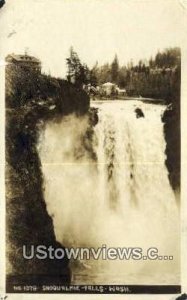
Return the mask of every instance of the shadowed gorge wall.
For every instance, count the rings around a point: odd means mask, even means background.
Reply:
[[[165,112],[162,119],[164,123],[164,130],[166,142],[166,151],[165,149],[166,157],[166,165],[168,169],[170,183],[172,187],[175,191],[180,191],[181,161],[181,139],[180,116],[181,116],[180,109],[180,99],[181,77],[181,69],[182,68],[178,67],[174,76],[171,84],[172,88],[171,96],[167,99],[168,108]]]
[[[54,248],[62,246],[56,241],[51,217],[47,214],[46,205],[43,196],[43,181],[40,161],[36,148],[40,127],[47,120],[56,119],[70,113],[75,113],[79,115],[83,115],[88,111],[89,105],[89,98],[84,92],[77,89],[65,81],[47,76],[29,67],[20,66],[16,63],[7,64],[6,71],[6,190],[7,232],[7,273],[9,274],[8,281],[16,282],[16,277],[12,278],[13,275],[24,275],[24,280],[34,278],[38,275],[52,276],[50,283],[53,278],[58,277],[61,283],[70,281],[70,274],[67,258],[59,261],[53,260],[24,260],[22,253],[22,249],[23,245],[52,245]],[[41,277],[45,283],[47,277]]]

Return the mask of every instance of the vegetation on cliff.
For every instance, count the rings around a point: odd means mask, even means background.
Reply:
[[[8,243],[7,252],[8,259],[7,270],[10,279],[12,275],[24,275],[24,278],[39,275],[44,275],[42,283],[46,282],[46,276],[50,277],[50,284],[57,276],[59,279],[59,283],[70,282],[70,273],[67,259],[60,260],[40,260],[36,259],[28,260],[23,259],[22,250],[23,245],[41,245],[52,246],[57,249],[61,245],[56,241],[51,217],[48,215],[43,194],[43,180],[40,161],[37,151],[37,144],[40,125],[45,121],[65,115],[73,112],[77,114],[83,114],[87,112],[89,107],[89,97],[82,91],[76,88],[71,84],[64,80],[53,78],[36,71],[31,68],[27,68],[21,67],[15,64],[9,64],[6,68],[6,161],[7,165],[6,170],[7,224],[7,239]],[[41,283],[37,277],[37,284]]]

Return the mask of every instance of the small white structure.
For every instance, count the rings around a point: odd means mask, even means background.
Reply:
[[[126,94],[126,89],[121,89],[118,87],[115,89],[117,90],[117,94],[120,96],[125,96]]]
[[[111,96],[111,95],[116,93],[117,89],[117,85],[113,83],[109,82],[102,84],[101,89],[103,93],[107,96]]]

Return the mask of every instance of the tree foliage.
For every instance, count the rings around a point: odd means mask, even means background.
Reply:
[[[135,65],[132,60],[125,65],[121,66],[120,67],[117,55],[116,54],[111,64],[109,63],[99,66],[97,62],[90,71],[86,64],[82,64],[76,52],[71,47],[69,58],[67,58],[68,73],[67,75],[68,81],[79,87],[89,83],[93,86],[102,85],[103,83],[110,82],[117,84],[121,88],[125,88],[129,96],[138,96],[154,98],[161,98],[166,100],[167,103],[173,94],[173,82],[179,82],[177,79],[179,73],[181,56],[179,48],[169,48],[157,53],[154,58],[152,56],[149,61],[141,60]]]
[[[111,65],[111,80],[112,82],[117,84],[118,83],[119,71],[119,67],[118,58],[116,54],[115,57]]]
[[[80,59],[79,59],[78,55],[74,50],[72,46],[70,49],[70,54],[68,58],[66,59],[67,63],[68,72],[67,73],[67,77],[68,81],[74,84],[78,87],[82,87],[83,84],[87,84],[89,82],[90,72],[86,64],[81,63]]]
[[[171,98],[173,93],[173,82],[176,81],[176,77],[178,76],[180,67],[180,48],[170,48],[165,50],[162,52],[158,52],[155,57],[156,58],[151,57],[149,62],[141,60],[135,65],[132,60],[126,64],[128,65],[119,66],[118,58],[116,54],[112,64],[107,63],[102,66],[95,65],[93,69],[92,68],[92,73],[98,85],[108,82],[112,82],[117,84],[121,88],[126,88],[128,96],[137,96],[141,95],[143,97],[161,98],[166,100]]]

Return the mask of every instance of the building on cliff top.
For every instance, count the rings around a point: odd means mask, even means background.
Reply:
[[[32,56],[26,55],[28,54],[20,55],[11,54],[6,57],[6,62],[9,64],[16,64],[18,66],[22,67],[31,68],[37,71],[41,72],[41,64],[40,60]]]

